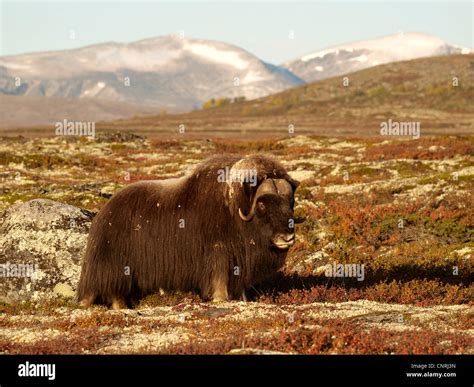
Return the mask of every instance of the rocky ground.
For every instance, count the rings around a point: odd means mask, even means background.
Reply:
[[[0,281],[0,352],[9,353],[275,353],[474,353],[473,265],[474,233],[474,136],[442,136],[417,139],[347,139],[300,136],[266,140],[194,139],[158,140],[133,135],[102,132],[94,139],[72,137],[31,139],[21,137],[3,138],[0,145],[0,263],[26,263],[36,265],[35,276],[28,278],[2,277]],[[268,153],[281,160],[294,178],[302,182],[297,192],[297,212],[307,216],[307,221],[297,229],[298,239],[280,276],[253,289],[248,303],[207,304],[190,294],[153,295],[142,301],[136,310],[108,311],[101,307],[81,311],[73,302],[85,241],[92,216],[118,188],[134,181],[179,176],[205,158],[218,153]],[[326,264],[364,264],[364,279],[326,277]]]
[[[271,304],[259,302],[231,302],[219,304],[200,303],[184,299],[180,303],[170,306],[149,306],[144,303],[140,308],[132,310],[113,311],[98,307],[86,310],[76,309],[72,306],[3,313],[0,319],[0,346],[4,353],[232,353],[240,354],[265,353],[309,354],[324,353],[373,353],[382,354],[405,353],[472,353],[472,340],[474,333],[472,325],[472,308],[467,305],[416,307],[412,305],[392,304],[362,300],[336,303],[281,304]]]

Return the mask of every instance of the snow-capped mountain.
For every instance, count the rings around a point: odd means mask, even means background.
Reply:
[[[282,65],[297,76],[309,82],[349,73],[382,64],[419,58],[460,53],[466,54],[471,53],[471,49],[449,44],[438,38],[428,34],[412,32],[401,32],[396,34],[374,39],[339,45],[327,48],[304,56],[296,60],[288,62]]]
[[[261,97],[304,83],[303,81],[284,68],[268,64],[243,49],[222,42],[185,38],[178,36],[163,36],[130,43],[104,43],[76,49],[0,57],[0,94],[55,97],[89,98],[159,107],[179,111],[201,107],[203,102],[215,97],[237,97],[244,96],[248,99]]]

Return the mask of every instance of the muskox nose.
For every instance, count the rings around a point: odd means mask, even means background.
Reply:
[[[277,234],[273,239],[273,244],[278,248],[284,250],[289,249],[295,242],[295,234],[293,233],[289,233],[285,234]]]

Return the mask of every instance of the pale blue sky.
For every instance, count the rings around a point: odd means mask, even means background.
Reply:
[[[331,45],[376,37],[403,31],[413,31],[431,33],[451,43],[473,47],[473,5],[471,1],[457,2],[427,1],[414,3],[410,2],[361,1],[338,2],[319,1],[293,2],[248,1],[218,2],[156,2],[111,1],[101,2],[53,1],[10,1],[0,0],[1,24],[0,55],[9,55],[27,52],[65,49],[109,41],[129,42],[149,37],[177,33],[184,29],[185,36],[224,41],[242,47],[266,61],[278,64]],[[69,38],[71,28],[77,36],[74,40]],[[290,29],[294,31],[294,40],[288,38]]]

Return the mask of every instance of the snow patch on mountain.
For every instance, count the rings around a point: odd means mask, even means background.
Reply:
[[[243,70],[249,67],[249,63],[241,58],[239,53],[234,51],[226,50],[220,50],[213,46],[208,44],[194,43],[190,44],[188,43],[183,46],[183,49],[214,62],[230,65],[236,68],[236,69]]]

